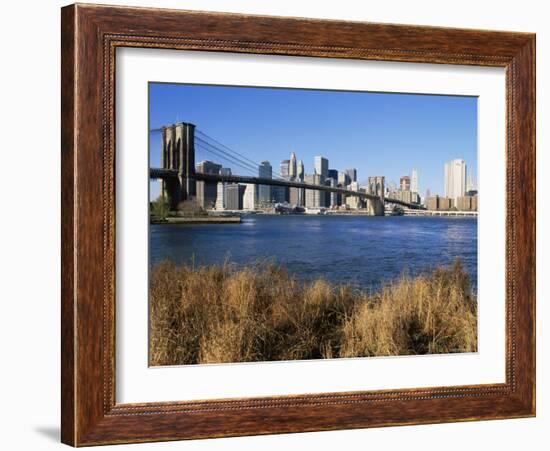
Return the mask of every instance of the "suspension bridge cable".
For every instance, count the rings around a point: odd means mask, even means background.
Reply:
[[[246,160],[258,168],[260,167],[260,164],[249,158],[230,148],[224,144],[208,135],[201,130],[197,129],[196,128],[195,132],[203,136],[221,146],[227,151],[237,155],[243,159]],[[274,171],[272,166],[272,174],[284,180],[288,179],[276,171]]]
[[[237,157],[232,154],[221,149],[201,139],[202,138],[195,137],[195,144],[197,144],[197,141],[204,146],[206,146],[209,148],[214,149],[218,152],[228,157],[237,162],[244,167],[247,167],[252,169],[256,171],[258,170],[258,166],[249,163]]]
[[[257,171],[252,169],[248,167],[244,167],[232,160],[228,157],[213,150],[196,143],[196,148],[197,148],[202,151],[209,153],[217,157],[230,164],[231,165],[236,165],[239,169],[244,171],[254,176],[257,176]]]
[[[246,165],[241,162],[230,155],[219,151],[219,150],[203,144],[199,142],[195,142],[195,147],[200,150],[210,153],[223,160],[230,163],[231,165],[235,165],[244,170],[253,173],[255,176],[257,173],[257,168],[253,167],[250,165]]]

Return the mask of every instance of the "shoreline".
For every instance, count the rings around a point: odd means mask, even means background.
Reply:
[[[204,217],[168,217],[163,220],[157,219],[151,219],[149,224],[160,225],[189,224],[225,224],[227,223],[232,224],[236,224],[241,223],[241,216],[222,216],[218,217],[206,216]]]

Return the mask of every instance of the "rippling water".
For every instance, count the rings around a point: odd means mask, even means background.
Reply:
[[[405,270],[414,275],[440,265],[447,265],[459,256],[470,276],[475,287],[477,283],[477,219],[466,218],[411,217],[321,216],[285,216],[254,215],[243,217],[242,224],[166,225],[152,225],[150,229],[150,263],[154,264],[164,259],[170,259],[178,263],[193,263],[197,265],[218,264],[227,259],[240,265],[244,265],[266,258],[286,266],[290,272],[303,279],[324,278],[337,283],[352,283],[367,288],[376,288],[384,281],[396,278]]]

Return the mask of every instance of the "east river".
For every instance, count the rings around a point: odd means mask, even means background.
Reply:
[[[416,275],[438,266],[447,266],[458,256],[472,279],[473,285],[477,285],[477,218],[417,217],[398,216],[394,217],[279,215],[248,215],[238,224],[166,225],[150,225],[150,265],[165,259],[196,265],[220,264],[227,260],[242,266],[268,260],[287,267],[289,271],[302,279],[323,278],[336,283],[350,283],[369,289],[376,289],[382,283],[396,278],[404,271]]]

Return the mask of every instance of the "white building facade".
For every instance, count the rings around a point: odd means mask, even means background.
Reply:
[[[465,195],[466,191],[466,182],[467,170],[465,161],[461,159],[455,159],[445,164],[445,197],[452,198],[456,203],[457,198]]]

